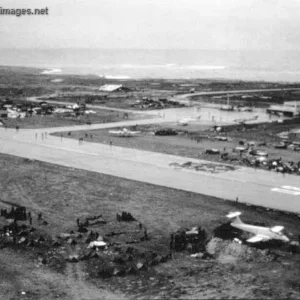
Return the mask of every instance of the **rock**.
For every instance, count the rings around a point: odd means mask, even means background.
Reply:
[[[18,242],[19,244],[23,244],[28,243],[28,239],[25,237],[21,237],[21,238]]]
[[[215,237],[210,240],[206,246],[206,251],[211,255],[216,255],[218,251],[218,249],[222,243],[223,241],[222,239]]]
[[[144,263],[138,262],[136,265],[137,270],[146,270],[147,268],[147,267]]]

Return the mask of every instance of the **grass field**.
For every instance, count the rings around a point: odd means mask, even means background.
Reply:
[[[127,120],[133,120],[140,119],[144,117],[143,115],[137,114],[128,113],[128,118],[125,119],[123,118],[124,114],[120,112],[105,110],[95,109],[96,114],[93,114],[75,117],[71,116],[48,115],[44,116],[40,115],[35,115],[31,117],[27,117],[23,119],[14,119],[8,118],[2,119],[3,123],[9,128],[14,128],[18,126],[25,129],[43,128],[52,127],[57,127],[73,125],[83,125],[90,121],[93,124],[98,123],[102,123],[115,122]]]
[[[236,126],[221,135],[228,137],[228,141],[219,141],[212,138],[221,134],[210,131],[212,126],[202,125],[191,125],[187,127],[182,127],[172,124],[158,124],[156,125],[134,126],[130,130],[141,130],[141,135],[134,137],[126,138],[111,136],[108,130],[92,130],[93,142],[100,143],[108,143],[111,141],[113,145],[169,154],[215,161],[222,161],[219,155],[213,155],[205,154],[205,150],[213,148],[218,149],[222,152],[225,150],[232,154],[232,149],[239,146],[239,140],[248,141],[255,141],[257,145],[261,142],[265,142],[267,146],[261,146],[258,148],[265,151],[269,154],[269,158],[277,158],[281,157],[285,161],[293,161],[297,163],[300,159],[300,153],[285,149],[275,149],[273,145],[278,144],[282,140],[275,134],[294,128],[299,128],[299,124],[295,124],[291,125],[287,124],[262,124],[242,131],[242,126]],[[171,128],[182,133],[174,136],[155,136],[154,131],[163,128]],[[75,130],[70,138],[78,139],[79,137],[83,136],[84,132]],[[240,158],[238,154],[236,158]]]
[[[169,234],[181,227],[203,226],[210,237],[216,227],[226,222],[225,215],[230,211],[238,210],[244,213],[243,220],[261,222],[270,226],[280,224],[285,227],[289,236],[295,239],[299,233],[300,219],[294,215],[248,206],[210,197],[94,173],[24,159],[0,154],[1,208],[10,208],[10,204],[26,206],[33,214],[33,226],[39,231],[50,237],[76,229],[76,219],[94,215],[102,214],[108,224],[91,227],[102,235],[108,232],[129,232],[121,237],[110,239],[122,244],[130,238],[130,232],[139,234],[137,223],[116,222],[116,213],[123,211],[129,212],[147,228],[150,240],[131,245],[136,249],[164,253],[169,251]],[[299,255],[285,254],[274,262],[249,262],[221,263],[215,260],[204,260],[192,258],[187,252],[174,252],[172,260],[134,275],[102,279],[96,273],[101,258],[72,264],[59,259],[59,263],[41,265],[36,262],[38,256],[47,254],[44,249],[16,246],[3,248],[0,252],[1,269],[0,273],[1,279],[0,299],[77,299],[108,299],[135,298],[139,299],[160,298],[243,298],[280,297],[299,298],[300,293],[299,278]],[[79,242],[74,246],[66,246],[58,248],[56,255],[63,257],[68,254],[78,252],[83,244]],[[48,225],[41,225],[36,217],[41,211]],[[25,291],[26,295],[21,295],[21,291]]]

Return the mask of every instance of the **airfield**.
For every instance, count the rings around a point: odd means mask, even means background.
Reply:
[[[143,97],[142,87],[134,94],[127,95],[127,104],[111,107],[102,102],[87,104],[87,108],[99,112],[91,117],[92,124],[87,125],[87,116],[32,115],[23,119],[7,119],[7,126],[0,128],[1,204],[0,260],[2,264],[0,297],[4,299],[112,299],[156,299],[275,298],[299,298],[299,249],[298,245],[300,217],[298,176],[273,172],[201,157],[197,154],[202,143],[187,138],[182,141],[190,152],[164,151],[169,146],[166,136],[157,137],[149,134],[127,138],[109,135],[109,130],[155,128],[188,129],[191,133],[205,127],[208,131],[213,127],[233,124],[236,118],[252,118],[258,115],[258,119],[250,122],[267,122],[271,120],[261,108],[255,107],[252,112],[220,111],[215,104],[190,103],[188,90],[171,98],[193,106],[162,109],[130,109],[130,96]],[[250,234],[236,231],[228,222],[227,213],[239,210],[245,223],[267,227],[282,226],[291,243],[284,245],[274,243],[252,244],[246,242]],[[53,89],[59,89],[56,85],[43,82],[49,89],[46,94],[43,89],[39,89],[39,96],[34,96],[35,86],[25,87],[33,92],[15,99],[24,100],[38,103],[42,100],[59,106],[70,105],[82,97],[80,86],[61,86],[60,89],[70,89],[68,97],[58,97]],[[12,236],[4,232],[14,209],[24,206],[33,216],[17,223],[19,230]],[[206,234],[198,241],[181,245],[180,235],[195,226]],[[165,142],[164,148],[137,147],[137,143],[149,142],[160,137],[159,144]],[[108,245],[105,249],[89,249],[89,243],[96,240],[95,234]],[[181,127],[177,123],[180,118],[201,116],[196,123]],[[203,140],[204,147],[225,146],[223,141]],[[131,213],[133,221],[119,220],[124,212]],[[95,83],[87,89],[97,97]],[[124,98],[117,94],[112,103],[122,102]],[[133,85],[150,86],[151,83],[134,82]],[[199,166],[196,168],[181,168],[182,164]],[[3,217],[3,209],[9,212],[10,216]],[[49,80],[52,78],[41,78],[37,75],[36,80]],[[162,81],[162,86],[167,87],[171,83]],[[145,95],[151,94],[151,89],[146,89]],[[251,131],[251,140],[257,131]],[[78,226],[84,221],[84,228]],[[178,238],[172,242],[172,235]]]
[[[141,112],[146,115],[146,119],[111,123],[36,129],[23,129],[17,130],[0,128],[0,136],[2,140],[0,152],[61,165],[115,176],[202,194],[235,201],[256,205],[260,205],[272,209],[277,209],[285,211],[300,213],[300,187],[298,177],[292,175],[275,173],[244,167],[238,167],[232,171],[221,171],[216,174],[212,174],[208,172],[198,172],[187,170],[179,170],[169,165],[173,163],[183,164],[188,159],[178,156],[170,155],[120,147],[106,144],[98,144],[85,140],[81,143],[75,140],[70,139],[65,135],[61,137],[50,134],[59,132],[86,131],[119,127],[127,127],[135,125],[143,125],[176,121],[180,117],[189,114],[193,116],[201,114],[200,124],[214,125],[217,119],[222,120],[222,124],[230,124],[236,115],[226,112],[222,115],[219,110],[215,117],[216,110],[200,110],[196,108],[159,110],[157,111]],[[188,160],[194,162],[209,163],[202,160],[190,159]],[[47,131],[47,137],[41,138]],[[263,117],[259,121],[265,121]]]

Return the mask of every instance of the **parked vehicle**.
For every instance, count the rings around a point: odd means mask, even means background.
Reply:
[[[204,152],[207,154],[214,154],[212,155],[220,154],[220,150],[216,149],[208,149]]]
[[[265,151],[254,149],[255,150],[251,150],[250,149],[249,154],[255,156],[268,157],[268,153],[265,152]]]

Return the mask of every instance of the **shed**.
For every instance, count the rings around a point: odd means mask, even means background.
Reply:
[[[106,84],[104,85],[99,88],[99,91],[108,92],[114,92],[122,90],[123,86],[124,85],[122,85]]]
[[[106,84],[102,86],[99,89],[99,91],[106,92],[115,92],[122,91],[127,92],[132,90],[131,88],[125,87],[121,84],[120,85],[114,84]]]

